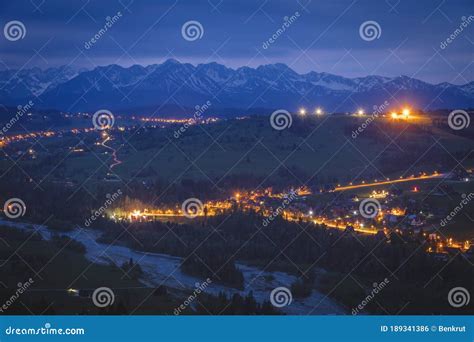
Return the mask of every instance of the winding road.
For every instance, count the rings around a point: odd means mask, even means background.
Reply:
[[[122,161],[118,159],[117,154],[117,150],[110,146],[106,145],[106,141],[107,142],[113,139],[109,137],[111,136],[107,136],[107,137],[103,142],[102,140],[101,146],[112,151],[112,162],[110,166],[109,167],[111,171],[115,166],[116,166],[122,163]]]

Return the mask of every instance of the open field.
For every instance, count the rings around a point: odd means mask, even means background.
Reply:
[[[442,169],[447,171],[457,165],[456,160],[463,159],[463,167],[473,167],[474,159],[469,153],[474,147],[473,141],[427,124],[423,121],[410,123],[394,122],[384,118],[376,119],[354,138],[352,132],[365,122],[364,118],[337,116],[317,118],[294,118],[292,126],[282,131],[274,130],[270,125],[267,117],[254,117],[242,120],[227,120],[208,125],[191,126],[176,138],[175,133],[182,126],[174,125],[158,128],[132,129],[125,132],[111,131],[112,140],[107,144],[116,150],[121,163],[111,170],[122,180],[127,183],[146,180],[160,180],[170,182],[179,182],[187,179],[207,182],[217,189],[222,188],[227,178],[240,177],[257,185],[262,182],[286,184],[318,186],[346,184],[352,181],[403,176],[419,172],[431,172]],[[58,139],[42,139],[34,147],[37,155],[35,159],[12,156],[27,170],[34,169],[39,181],[43,178],[69,180],[90,186],[105,179],[112,158],[110,150],[96,144],[101,141],[100,134],[92,132],[87,135]],[[2,159],[1,170],[7,169],[11,160]]]
[[[402,208],[411,200],[425,205],[433,215],[429,230],[438,229],[441,218],[459,203],[461,194],[469,193],[472,182],[458,182],[437,176],[434,172],[450,175],[459,168],[470,169],[474,164],[474,141],[440,125],[432,123],[427,117],[404,121],[396,121],[383,117],[336,116],[293,116],[293,125],[283,130],[274,130],[266,116],[221,120],[208,124],[184,126],[180,123],[147,123],[145,127],[125,126],[105,132],[93,131],[76,134],[65,133],[60,136],[42,137],[37,141],[23,140],[4,149],[9,155],[0,161],[0,169],[5,175],[15,170],[12,162],[39,187],[46,183],[63,185],[72,189],[83,187],[92,195],[99,189],[108,191],[139,186],[139,197],[147,199],[144,205],[153,208],[157,197],[161,202],[163,194],[169,194],[173,205],[191,196],[229,198],[235,191],[257,189],[273,186],[281,189],[306,185],[317,195],[308,197],[306,205],[316,207],[322,211],[347,204],[350,195],[368,198],[373,190],[401,191]],[[463,240],[473,238],[471,219],[463,213],[447,227],[442,227],[441,234]],[[408,179],[425,174],[427,178],[400,183],[400,178]],[[178,191],[173,187],[177,184],[182,187]],[[351,184],[363,187],[351,189]],[[389,179],[396,182],[383,184]],[[418,192],[411,192],[415,186]],[[372,187],[367,184],[377,182]],[[326,193],[333,189],[336,193]]]

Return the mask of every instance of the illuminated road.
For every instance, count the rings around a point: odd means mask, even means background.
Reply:
[[[107,138],[100,144],[104,147],[111,150],[112,152],[113,161],[112,162],[109,168],[112,170],[112,168],[122,163],[122,161],[118,159],[116,149],[113,148],[105,144],[111,139],[108,135]]]
[[[341,230],[345,230],[347,226],[345,225],[341,226],[341,224],[334,223],[328,220],[322,219],[315,219],[314,218],[313,223],[318,224],[323,224],[328,227],[332,228],[336,228]],[[373,235],[377,234],[378,232],[376,229],[364,228],[356,225],[350,224],[349,225],[353,226],[355,232],[356,232]]]
[[[185,218],[186,217],[184,214],[180,213],[163,213],[145,212],[141,212],[137,214],[131,214],[131,217],[136,217],[134,218],[143,217],[181,217]],[[196,215],[199,216],[204,216],[202,215]]]
[[[386,181],[375,182],[373,183],[368,183],[353,185],[336,187],[333,191],[335,192],[338,191],[343,191],[361,188],[367,187],[371,187],[381,185],[387,185],[391,184],[407,182],[425,180],[441,178],[447,177],[448,174],[439,174],[438,173],[431,175],[427,175],[416,177],[411,177]]]
[[[139,219],[139,217],[145,218],[146,217],[173,217],[190,218],[182,213],[168,213],[146,212],[141,212],[139,213],[132,213],[129,218]],[[336,228],[341,230],[345,230],[347,226],[340,223],[335,223],[329,220],[323,219],[314,219],[310,221],[316,224],[323,224],[330,228]],[[378,230],[368,228],[364,228],[356,225],[355,226],[351,224],[353,227],[355,232],[373,235],[377,234]],[[204,217],[204,214],[200,213],[196,217]],[[206,216],[215,216],[215,213],[210,213]],[[295,219],[285,218],[289,221],[296,221]]]

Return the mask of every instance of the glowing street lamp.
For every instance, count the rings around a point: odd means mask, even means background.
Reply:
[[[406,108],[404,108],[402,112],[402,113],[404,117],[404,118],[408,118],[410,114],[410,109]]]
[[[305,114],[306,116],[306,109],[305,108],[301,108],[299,111],[299,114],[304,116]]]
[[[393,112],[392,111],[391,116],[393,119],[397,119],[398,118],[398,114],[395,112]]]
[[[359,109],[357,113],[359,116],[365,115],[364,114],[364,110],[363,109]]]
[[[318,107],[315,112],[317,115],[321,115],[323,113],[322,109]]]

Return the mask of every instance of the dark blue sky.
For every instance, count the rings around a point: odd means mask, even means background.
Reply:
[[[66,64],[89,68],[114,63],[123,65],[159,63],[170,57],[195,64],[215,61],[234,68],[245,65],[251,66],[279,62],[286,63],[298,72],[321,71],[352,77],[374,74],[390,76],[407,75],[434,83],[446,81],[460,85],[474,80],[474,20],[443,50],[439,47],[463,22],[463,18],[474,14],[474,1],[470,0],[363,0],[299,1],[271,0],[191,0],[185,1],[119,0],[83,1],[16,0],[0,2],[0,23],[2,30],[7,21],[20,20],[26,26],[26,37],[17,41],[10,41],[0,36],[0,68],[26,68],[37,66],[44,68]],[[204,27],[204,33],[201,39],[190,41],[183,39],[181,32],[182,25],[189,20],[196,20]],[[370,41],[363,40],[359,33],[360,24],[370,20],[378,22],[381,29],[380,38]],[[88,50],[83,46],[105,25],[107,16],[114,16],[119,10],[123,16]],[[277,40],[266,49],[261,46],[282,26],[284,16],[292,17],[297,11],[300,15]]]

